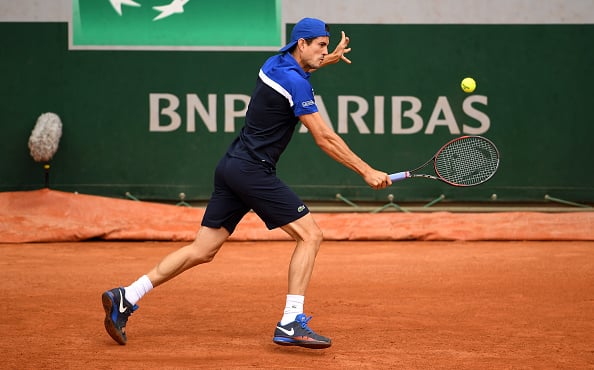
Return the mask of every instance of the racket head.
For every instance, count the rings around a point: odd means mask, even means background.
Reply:
[[[499,152],[493,142],[481,136],[462,136],[447,143],[437,152],[434,158],[434,169],[439,179],[453,186],[464,187],[479,185],[489,180],[497,171],[499,164]]]

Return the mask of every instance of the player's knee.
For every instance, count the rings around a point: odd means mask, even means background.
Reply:
[[[304,240],[310,242],[319,246],[323,240],[323,234],[322,230],[318,227],[316,227],[309,230],[308,230],[304,238]]]
[[[299,220],[293,223],[287,225],[283,227],[283,230],[289,234],[292,238],[298,242],[304,242],[307,244],[315,245],[319,245],[323,240],[323,235],[322,231],[317,224],[313,220],[310,215],[306,215],[306,216]]]
[[[214,260],[215,254],[194,253],[191,257],[190,262],[193,266],[208,263]]]
[[[207,263],[213,261],[216,255],[219,248],[207,249],[194,243],[192,245],[190,257],[190,261],[192,265],[197,265]]]

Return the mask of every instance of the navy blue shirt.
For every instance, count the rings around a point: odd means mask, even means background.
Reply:
[[[310,73],[304,72],[292,55],[288,52],[270,57],[261,68],[247,111],[244,126],[228,151],[229,156],[268,162],[267,163],[275,167],[280,156],[286,148],[291,139],[301,115],[318,112],[315,102],[313,89],[309,81]]]

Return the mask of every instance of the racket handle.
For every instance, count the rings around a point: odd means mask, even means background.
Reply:
[[[389,175],[390,178],[392,182],[394,182],[404,180],[410,177],[410,173],[409,171],[405,171],[405,172],[394,173]]]

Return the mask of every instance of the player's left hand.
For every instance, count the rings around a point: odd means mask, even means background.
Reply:
[[[333,64],[337,63],[341,60],[348,64],[352,64],[351,60],[344,55],[348,53],[352,50],[348,46],[350,39],[346,35],[344,31],[341,31],[342,35],[341,40],[332,53],[327,55],[324,59],[324,65]]]

